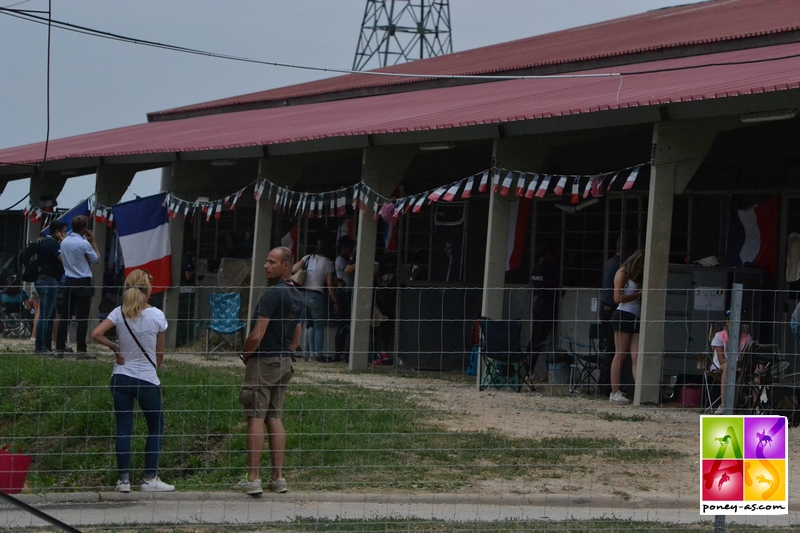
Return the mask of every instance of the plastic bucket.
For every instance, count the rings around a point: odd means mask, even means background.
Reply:
[[[548,382],[552,385],[563,385],[568,384],[569,378],[569,363],[548,363]]]
[[[684,407],[700,407],[701,404],[702,392],[700,385],[692,384],[687,384],[677,387],[675,398],[677,403]]]
[[[30,464],[32,460],[31,456],[8,451],[7,446],[0,449],[0,491],[10,494],[19,494],[24,486]]]

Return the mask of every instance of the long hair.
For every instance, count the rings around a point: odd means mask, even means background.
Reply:
[[[644,267],[644,262],[645,254],[644,249],[640,249],[629,256],[623,263],[620,268],[626,270],[628,278],[641,286],[643,281]]]
[[[125,281],[125,290],[123,296],[122,312],[125,317],[129,318],[133,318],[140,314],[143,309],[147,307],[151,288],[151,275],[145,270],[135,269],[127,277]]]

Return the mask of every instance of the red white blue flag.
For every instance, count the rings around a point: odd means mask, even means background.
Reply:
[[[172,286],[171,271],[171,248],[169,234],[169,220],[166,206],[164,205],[165,193],[138,199],[113,206],[113,215],[117,226],[119,241],[123,256],[126,276],[135,269],[143,269],[149,271],[153,278],[153,293],[159,293]]]

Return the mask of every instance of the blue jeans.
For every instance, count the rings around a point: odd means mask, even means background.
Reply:
[[[324,324],[326,317],[327,305],[326,294],[311,290],[305,290],[305,306],[303,320],[311,320],[314,331],[314,338],[313,353],[316,355],[321,355],[323,351],[324,341]]]
[[[792,333],[796,340],[796,348],[800,343],[800,322],[792,316],[790,322],[790,328]]]
[[[159,386],[139,379],[123,375],[113,374],[110,385],[116,419],[116,451],[117,465],[120,479],[129,479],[130,471],[131,439],[133,424],[134,399],[138,400],[139,405],[144,415],[148,428],[148,435],[145,445],[144,477],[148,479],[156,476],[164,422],[163,420],[161,390]]]
[[[40,305],[40,312],[36,328],[37,332],[35,343],[35,350],[40,351],[50,350],[53,333],[53,326],[56,313],[56,301],[60,284],[58,280],[49,276],[39,276],[35,282],[35,286],[39,295]]]

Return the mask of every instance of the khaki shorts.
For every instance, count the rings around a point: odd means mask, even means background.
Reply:
[[[244,381],[240,395],[240,402],[243,407],[244,416],[250,418],[280,418],[285,401],[287,386],[293,375],[292,361],[290,357],[251,357],[247,361]]]

